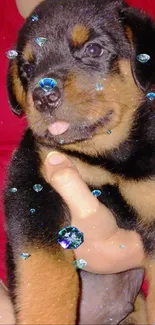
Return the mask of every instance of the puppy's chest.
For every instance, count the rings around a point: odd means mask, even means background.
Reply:
[[[136,226],[131,226],[131,221],[129,226],[129,220],[137,219],[142,220],[147,223],[155,218],[155,175],[154,177],[137,180],[133,178],[127,179],[123,175],[121,176],[108,170],[102,166],[94,166],[84,162],[82,160],[69,156],[68,157],[72,162],[77,169],[79,173],[82,178],[92,191],[95,190],[99,190],[101,194],[97,198],[108,207],[114,214],[117,219],[118,217],[118,224],[123,227],[129,229],[129,227],[134,228]],[[43,150],[41,154],[43,161],[48,153],[48,152]],[[42,172],[44,175],[45,180],[46,176],[42,168]]]
[[[121,176],[111,172],[100,166],[92,166],[79,161],[78,162],[73,158],[73,162],[76,166],[83,180],[87,183],[91,190],[100,190],[100,195],[98,198],[99,200],[112,210],[115,216],[122,215],[128,215],[129,219],[138,218],[143,220],[143,222],[149,222],[155,218],[155,176],[148,178],[136,180],[134,178],[128,179],[125,178],[124,175]]]

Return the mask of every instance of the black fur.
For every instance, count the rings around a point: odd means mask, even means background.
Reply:
[[[17,249],[22,245],[24,237],[26,241],[34,244],[39,243],[44,246],[56,245],[57,241],[57,234],[64,222],[65,221],[68,225],[70,220],[68,216],[69,214],[66,206],[62,204],[62,200],[59,195],[54,189],[51,189],[50,185],[46,183],[38,169],[40,162],[39,156],[37,152],[37,145],[36,145],[31,131],[27,130],[23,140],[20,145],[18,152],[15,153],[10,169],[10,174],[7,191],[5,196],[6,200],[6,210],[9,240],[13,246]],[[39,184],[43,186],[43,190],[38,193],[33,189],[34,184]],[[17,189],[17,193],[12,193],[10,189],[16,187]],[[37,211],[33,214],[29,211],[33,208]],[[14,220],[15,215],[18,226]],[[16,208],[18,205],[18,215]],[[17,219],[20,214],[20,220]],[[65,216],[64,211],[66,211]],[[50,217],[52,213],[52,218]],[[12,238],[11,232],[13,236]]]

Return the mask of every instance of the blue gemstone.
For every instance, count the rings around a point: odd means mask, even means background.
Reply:
[[[87,266],[87,262],[85,260],[81,259],[78,259],[76,260],[72,263],[75,268],[82,269]]]
[[[32,208],[31,207],[30,211],[33,215],[36,211],[36,209]]]
[[[54,79],[50,78],[44,78],[40,80],[38,84],[45,92],[50,92],[56,87],[57,83]]]
[[[119,246],[121,247],[119,248],[124,249],[125,247],[125,245],[123,244]]]
[[[98,197],[103,193],[99,190],[93,190],[92,192],[93,196]]]
[[[151,92],[147,94],[146,97],[151,101],[153,101],[155,98],[155,93]]]
[[[34,191],[38,192],[42,191],[43,187],[41,184],[35,184],[33,187]]]
[[[107,134],[111,134],[111,130],[109,130],[108,129]]]
[[[35,15],[35,14],[31,16],[31,20],[34,22],[38,21],[39,19],[38,15]]]
[[[6,52],[6,54],[7,58],[11,60],[15,59],[18,55],[18,52],[14,50],[10,50]]]
[[[79,247],[83,242],[84,241],[84,237],[83,233],[79,231],[76,227],[68,226],[59,231],[58,236],[58,243],[65,249],[75,249]]]
[[[11,188],[10,191],[12,193],[16,193],[17,192],[17,188],[13,187],[15,188]]]
[[[150,60],[150,56],[147,54],[138,54],[140,55],[136,55],[138,56],[136,57],[138,61],[142,63],[146,63]]]
[[[32,254],[26,253],[21,253],[20,256],[23,260],[27,260],[31,255]]]
[[[102,84],[98,83],[96,83],[95,88],[97,91],[101,91],[105,88],[104,87]]]
[[[60,140],[59,142],[60,144],[64,144],[64,140]]]
[[[35,40],[36,44],[40,46],[40,47],[44,46],[45,42],[46,44],[47,38],[42,37],[39,37],[35,38]]]

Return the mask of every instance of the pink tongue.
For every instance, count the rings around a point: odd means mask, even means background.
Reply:
[[[55,122],[49,125],[48,128],[49,132],[53,135],[60,135],[67,131],[67,130],[69,127],[69,123],[68,123],[64,121],[58,121],[56,122]]]

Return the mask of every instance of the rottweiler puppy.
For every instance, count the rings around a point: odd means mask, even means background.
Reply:
[[[141,286],[143,271],[134,270],[111,276],[95,275],[77,271],[73,265],[74,257],[72,250],[64,249],[58,244],[58,233],[62,228],[70,225],[70,212],[60,196],[48,183],[44,170],[44,161],[47,154],[54,149],[64,153],[73,161],[83,179],[91,190],[97,189],[102,192],[98,199],[110,209],[116,218],[118,226],[128,230],[136,230],[141,236],[145,251],[144,267],[149,281],[149,294],[147,299],[148,319],[149,324],[155,323],[155,203],[155,121],[154,100],[155,66],[155,26],[150,18],[137,10],[129,7],[120,0],[96,0],[47,0],[38,6],[25,23],[20,32],[16,48],[18,55],[10,64],[8,75],[8,91],[13,112],[18,115],[26,114],[29,126],[11,162],[5,193],[6,224],[8,240],[7,250],[8,258],[8,278],[18,324],[117,324],[133,310],[132,306]],[[50,85],[45,83],[45,79],[50,81]]]

